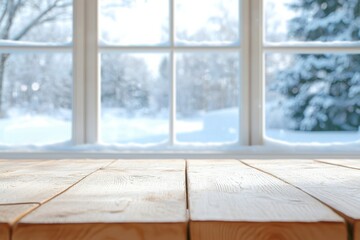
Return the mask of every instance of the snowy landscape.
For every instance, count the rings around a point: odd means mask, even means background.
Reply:
[[[336,143],[345,144],[360,144],[360,54],[297,54],[267,53],[265,57],[265,139],[285,144],[303,145]],[[70,144],[72,135],[72,98],[73,76],[72,55],[71,51],[46,53],[38,52],[19,53],[7,52],[0,53],[0,147],[4,148],[13,146],[36,145]],[[148,146],[166,144],[169,140],[169,119],[171,78],[170,73],[170,53],[107,53],[101,53],[101,110],[100,123],[101,143],[108,145]],[[238,53],[220,52],[206,53],[176,53],[176,120],[174,124],[176,142],[180,144],[217,146],[237,143],[241,134],[239,109],[241,80],[240,76],[241,60]],[[337,1],[265,0],[265,40],[275,45],[310,42],[360,43],[360,0]],[[136,0],[125,1],[103,0],[100,7],[100,45],[169,45],[168,5],[156,1]],[[7,14],[0,22],[0,45],[11,47],[36,44],[58,46],[72,46],[72,0],[29,0],[20,9],[10,27],[6,27]],[[193,0],[178,0],[175,7],[176,31],[175,41],[179,46],[190,45],[204,45],[227,46],[240,44],[238,11],[238,0],[198,0],[195,5]],[[28,19],[33,19],[58,1],[62,2],[37,23],[27,28]],[[6,1],[0,2],[0,13],[5,10],[4,5]],[[144,17],[148,21],[136,21]],[[189,19],[189,14],[197,17]]]
[[[61,120],[47,116],[36,115],[38,116],[23,116],[4,119],[0,120],[0,142],[10,146],[13,145],[37,145],[54,144],[60,142],[66,142],[70,141],[71,135],[71,121]],[[156,144],[167,143],[169,136],[169,122],[167,116],[161,116],[157,118],[139,117],[133,118],[119,117],[116,109],[108,111],[101,124],[102,141],[105,143],[132,144]],[[178,143],[236,143],[238,134],[238,109],[232,108],[223,110],[206,113],[201,116],[185,119],[180,119],[175,123]],[[312,132],[312,133],[282,129],[266,129],[266,136],[270,139],[275,139],[281,142],[288,143],[353,143],[360,142],[360,131],[356,132]]]

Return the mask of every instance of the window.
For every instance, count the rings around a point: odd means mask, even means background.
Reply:
[[[238,0],[226,0],[197,1],[181,0],[172,1],[164,0],[153,1],[141,0],[120,1],[110,0],[99,0],[100,16],[99,35],[101,62],[101,111],[99,139],[104,143],[117,144],[143,145],[188,146],[239,145],[239,129],[240,65],[241,52],[240,35],[240,4]]]
[[[201,153],[215,152],[222,154],[254,153],[253,149],[260,149],[259,153],[264,153],[275,145],[278,153],[286,152],[284,145],[302,146],[312,152],[315,146],[358,146],[360,139],[360,0],[309,1],[293,0],[151,0],[31,0],[25,1],[7,0],[0,3],[0,147],[9,151],[23,149],[34,151],[60,150],[66,152],[97,150],[110,151],[168,153],[186,152]]]

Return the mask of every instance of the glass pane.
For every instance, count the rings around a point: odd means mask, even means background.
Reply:
[[[169,118],[169,91],[170,87],[169,70],[169,61],[168,54],[102,54],[102,90],[101,94],[102,108],[101,121],[102,141],[109,143],[132,144],[147,144],[164,142],[168,140],[169,128],[168,120]]]
[[[56,53],[57,54],[44,54],[0,54],[0,84],[2,83],[0,107],[0,144],[9,145],[46,144],[50,144],[58,142],[67,141],[71,139],[72,104],[72,58],[71,54]],[[5,71],[2,76],[1,71]]]
[[[266,135],[270,138],[287,142],[303,142],[307,143],[314,142],[326,143],[341,142],[352,142],[360,139],[360,55],[340,55],[330,54],[322,55],[302,54],[297,55],[267,54],[266,59]]]
[[[181,45],[235,45],[239,44],[239,0],[176,0],[175,16],[176,44]]]
[[[330,1],[318,0],[281,0],[265,0],[265,4],[266,40],[270,42],[299,41],[318,41],[322,42],[339,41],[360,41],[360,0],[334,0]]]
[[[101,42],[106,44],[123,45],[169,45],[169,0],[128,0],[124,1],[112,0],[100,0],[100,20]]]
[[[0,3],[0,42],[4,43],[4,41],[11,43],[11,41],[47,42],[63,42],[70,43],[72,40],[72,0],[28,0],[24,1],[2,0]]]
[[[220,143],[234,142],[238,140],[239,110],[238,106],[239,102],[239,54],[233,53],[186,53],[182,54],[177,54],[177,68],[176,72],[177,82],[177,104],[176,137],[179,142]]]

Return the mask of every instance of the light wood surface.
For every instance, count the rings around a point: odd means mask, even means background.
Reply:
[[[42,164],[32,164],[25,168],[21,168],[16,171],[0,174],[0,204],[29,203],[42,203],[60,193],[80,180],[84,177],[102,167],[107,165],[112,162],[108,160],[95,161],[91,160],[54,160],[45,162]]]
[[[38,206],[38,204],[22,204],[18,205],[0,205],[0,240],[10,240],[11,225],[17,221],[20,218],[30,211]]]
[[[186,184],[185,160],[4,160],[0,160],[0,240],[99,240],[103,239],[124,240],[184,240],[188,238],[187,199],[189,204],[190,227],[189,234],[192,240],[294,240],[346,240],[346,228],[343,218],[351,225],[352,237],[347,240],[360,240],[360,160],[329,160],[188,160]],[[329,209],[325,204],[336,210],[338,214]],[[186,186],[189,194],[186,198]]]
[[[334,209],[341,214],[347,219],[349,224],[358,225],[360,220],[360,170],[321,163],[309,160],[276,160],[271,161],[249,160],[246,163],[276,176],[296,186]],[[357,240],[359,240],[359,232],[353,232],[357,236]],[[358,227],[353,227],[354,231],[359,231]]]
[[[21,169],[33,166],[39,164],[43,164],[48,161],[44,160],[8,160],[0,159],[0,174],[3,174],[12,172],[17,171]]]
[[[98,171],[85,179],[67,191],[43,205],[22,219],[14,230],[14,240],[34,239],[39,240],[47,239],[56,240],[73,239],[77,240],[100,239],[113,239],[136,240],[145,239],[149,240],[156,239],[164,239],[185,240],[187,236],[186,228],[187,224],[185,173],[185,160],[173,160],[169,161],[163,160],[132,160],[130,161],[118,161]]]
[[[269,175],[247,166],[236,160],[204,160],[200,161],[190,160],[187,167],[188,177],[188,193],[190,212],[190,232],[193,240],[202,240],[217,239],[221,240],[278,239],[327,240],[343,240],[347,239],[345,223],[342,218],[318,201],[292,186]],[[250,239],[250,235],[255,236]]]
[[[360,171],[360,159],[345,159],[341,160],[337,159],[336,160],[328,159],[321,159],[317,160],[317,161],[330,164],[341,166],[352,168],[359,169]]]

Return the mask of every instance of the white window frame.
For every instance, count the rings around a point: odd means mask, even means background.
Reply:
[[[174,46],[174,0],[169,0],[170,22],[170,40],[172,44],[168,47],[134,46],[99,46],[99,13],[98,0],[74,0],[73,11],[73,46],[63,45],[56,46],[43,44],[32,45],[0,46],[0,52],[73,52],[73,105],[72,138],[74,146],[72,150],[50,150],[45,147],[36,152],[26,152],[16,148],[0,153],[1,158],[135,158],[287,158],[291,157],[314,158],[330,157],[335,158],[359,158],[360,151],[349,150],[346,145],[337,148],[332,146],[317,147],[302,146],[285,148],[281,145],[270,144],[265,138],[264,111],[265,78],[264,74],[265,54],[270,52],[283,53],[356,53],[360,54],[360,45],[356,43],[316,43],[274,44],[266,43],[263,35],[264,23],[264,0],[240,0],[240,26],[241,46],[218,47],[202,46]],[[171,87],[170,118],[169,122],[170,138],[168,146],[160,149],[120,148],[115,151],[104,150],[100,151],[81,151],[81,145],[99,145],[100,129],[100,57],[100,52],[170,52],[172,82]],[[239,116],[239,142],[231,146],[203,148],[176,146],[174,129],[176,109],[175,58],[174,52],[210,52],[213,51],[222,51],[239,52],[240,58],[241,74]]]
[[[82,79],[79,84],[79,87],[75,87],[79,92],[74,91],[75,96],[82,96],[74,106],[85,106],[85,110],[79,110],[84,115],[76,119],[78,124],[74,124],[74,136],[76,136],[76,144],[98,144],[100,140],[100,96],[100,78],[99,74],[100,62],[99,54],[109,52],[129,52],[134,53],[139,52],[143,53],[150,52],[160,52],[170,53],[171,71],[170,77],[172,75],[170,93],[171,99],[170,103],[169,126],[169,142],[167,148],[176,147],[175,135],[176,101],[175,52],[235,52],[240,54],[240,61],[249,60],[249,40],[246,33],[248,30],[248,24],[242,24],[239,30],[241,38],[241,46],[175,46],[174,17],[174,0],[169,0],[169,8],[170,46],[129,46],[107,45],[99,45],[99,24],[98,20],[99,12],[99,0],[78,0],[74,8],[74,38],[75,68],[80,69],[75,65],[85,66],[84,70],[85,74],[76,75],[76,79]],[[248,90],[249,70],[246,65],[240,63],[241,68],[241,87],[239,112],[241,121],[239,123],[239,141],[234,144],[233,148],[237,148],[241,146],[245,146],[249,144],[248,100]],[[239,0],[239,18],[241,23],[249,23],[249,0]],[[81,27],[87,31],[81,32],[83,36],[77,31]],[[86,88],[80,89],[81,83],[84,83]],[[82,48],[81,45],[85,45],[85,53]],[[81,104],[81,99],[84,99],[84,104]],[[80,115],[74,109],[75,115]],[[181,144],[181,148],[187,148]],[[80,125],[83,120],[84,124]],[[85,125],[84,129],[80,128]],[[76,48],[80,45],[80,49]],[[81,92],[85,89],[85,93]]]

